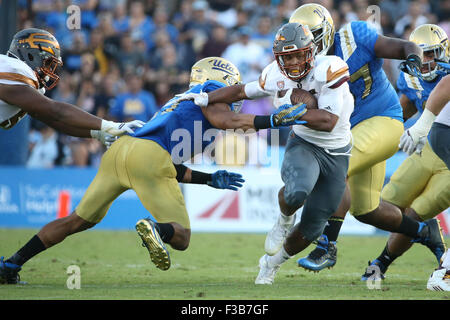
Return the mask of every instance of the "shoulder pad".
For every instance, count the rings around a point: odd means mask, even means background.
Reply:
[[[318,58],[315,68],[314,75],[316,80],[323,83],[326,87],[335,88],[339,87],[340,85],[348,80],[350,76],[348,66],[342,59],[336,56],[323,56]]]

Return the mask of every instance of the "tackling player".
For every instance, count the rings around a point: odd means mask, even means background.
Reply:
[[[298,260],[298,265],[308,270],[318,271],[335,265],[337,256],[336,241],[347,210],[358,220],[384,230],[398,232],[416,238],[419,230],[430,229],[434,237],[427,245],[439,259],[442,254],[443,245],[437,220],[428,220],[425,226],[402,214],[399,209],[388,203],[380,203],[380,194],[384,183],[386,160],[398,151],[398,142],[403,131],[403,123],[402,110],[397,93],[387,78],[382,68],[383,58],[405,60],[401,65],[402,70],[412,74],[421,68],[422,50],[415,42],[381,36],[366,21],[356,21],[348,23],[335,33],[333,21],[330,14],[324,7],[317,4],[305,4],[297,9],[291,16],[290,21],[307,24],[314,33],[316,42],[322,54],[333,54],[342,58],[349,66],[350,77],[349,86],[355,98],[355,108],[351,118],[353,145],[348,174],[349,193],[346,193],[338,210],[329,221],[323,235],[319,238],[317,247],[306,257]]]
[[[382,190],[382,200],[390,203],[398,207],[407,215],[418,221],[423,221],[434,217],[450,206],[450,172],[445,163],[437,156],[427,142],[420,153],[414,153],[405,160],[391,177],[390,181]],[[403,109],[403,113],[405,121],[417,112],[424,113],[429,113],[428,117],[434,118],[434,114],[424,107],[428,100],[431,92],[441,80],[442,76],[437,74],[440,68],[434,60],[449,61],[449,40],[444,30],[437,25],[425,24],[416,28],[411,34],[409,40],[419,45],[424,50],[424,61],[419,78],[402,72],[397,82],[397,88],[401,94],[400,99]],[[384,275],[391,263],[409,249],[412,245],[411,238],[401,234],[392,233],[382,253],[369,264],[376,265],[380,268],[380,277],[384,279]],[[371,273],[366,271],[361,280],[367,280]],[[412,150],[404,149],[411,154]]]
[[[150,254],[150,258],[159,269],[166,270],[170,267],[170,257],[164,243],[169,243],[175,250],[184,250],[188,247],[190,239],[190,224],[183,197],[178,182],[204,184],[216,188],[237,190],[244,181],[239,174],[228,173],[222,170],[212,174],[193,171],[181,164],[197,153],[201,152],[213,141],[194,141],[194,130],[201,127],[201,139],[207,130],[214,128],[224,129],[231,128],[240,128],[244,130],[251,128],[259,129],[292,125],[302,114],[303,106],[288,106],[269,116],[258,116],[238,113],[240,108],[237,104],[216,104],[207,109],[200,108],[190,101],[181,101],[178,95],[172,99],[148,122],[131,136],[127,135],[117,140],[104,154],[97,174],[77,207],[70,216],[55,220],[46,225],[24,246],[7,260],[0,259],[0,283],[14,284],[19,282],[18,273],[25,262],[37,254],[63,241],[67,236],[91,228],[102,220],[114,200],[127,189],[134,189],[146,209],[150,212],[157,222],[147,219],[138,220],[136,228]],[[201,59],[192,67],[190,92],[210,91],[240,82],[240,73],[236,67],[224,59],[216,57]],[[181,143],[178,129],[189,132],[189,138],[183,134]],[[179,149],[180,144],[186,144],[190,147]],[[200,148],[195,147],[200,142]]]
[[[6,55],[0,55],[0,128],[9,129],[13,127],[28,114],[33,117],[66,134],[79,137],[89,138],[93,137],[102,140],[105,133],[117,136],[127,133],[133,133],[133,129],[143,125],[142,121],[133,121],[126,123],[120,123],[104,120],[88,113],[73,105],[53,100],[44,96],[45,90],[51,90],[57,83],[59,78],[56,72],[58,67],[62,66],[59,43],[53,35],[44,30],[29,27],[15,34]]]

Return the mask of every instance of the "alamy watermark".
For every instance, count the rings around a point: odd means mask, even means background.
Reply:
[[[66,22],[66,27],[70,30],[81,30],[81,10],[79,6],[75,5],[71,5],[67,7],[66,12],[68,16]]]
[[[71,290],[76,289],[81,289],[81,271],[79,266],[75,265],[70,265],[69,267],[68,265],[66,272],[68,276],[66,283],[67,288]]]
[[[179,128],[173,131],[170,138],[172,146],[171,156],[174,163],[177,164],[185,163],[209,165],[214,163],[221,165],[246,165],[269,166],[279,167],[280,155],[279,149],[280,141],[279,129],[273,129],[260,135],[255,129],[242,130],[244,129],[232,129],[222,130],[214,128],[203,130],[203,125],[202,121],[194,121],[193,130],[189,130],[185,128]]]
[[[376,289],[376,290],[380,290],[381,289],[381,285],[382,277],[381,279],[382,274],[380,269],[378,265],[369,265],[367,269],[366,268],[366,273],[371,274],[368,278],[366,282],[367,288],[371,290]]]

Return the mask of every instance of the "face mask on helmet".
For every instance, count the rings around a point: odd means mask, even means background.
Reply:
[[[311,70],[315,55],[316,47],[312,42],[308,47],[297,50],[291,52],[287,52],[281,53],[276,54],[276,58],[282,72],[291,80],[298,81],[304,78]]]
[[[437,70],[437,64],[434,59],[439,59],[441,56],[441,51],[443,51],[439,48],[433,48],[435,49],[424,51],[423,54],[423,60],[422,67],[420,71],[423,79],[427,81],[430,81],[436,78],[437,74],[436,72]]]
[[[38,79],[42,86],[49,90],[55,87],[60,78],[57,74],[58,68],[62,66],[62,62],[51,55],[50,57],[43,61],[43,66],[38,69],[37,74]]]

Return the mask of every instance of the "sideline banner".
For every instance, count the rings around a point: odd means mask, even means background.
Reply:
[[[181,184],[191,222],[192,232],[268,232],[273,225],[279,213],[278,204],[278,192],[283,184],[278,170],[273,168],[235,167],[226,170],[241,173],[246,181],[240,191],[221,190],[202,185]],[[76,207],[96,173],[96,168],[89,169],[61,168],[48,170],[42,169],[29,169],[18,167],[0,167],[0,228],[39,228],[58,217],[71,213]],[[114,229],[133,230],[137,220],[150,216],[141,203],[134,191],[130,190],[125,192],[114,202],[105,218],[94,228],[101,229]],[[361,223],[348,213],[340,234],[371,235],[376,232],[376,228]],[[438,216],[445,234],[450,233],[450,211],[448,210]],[[194,169],[212,173],[220,168],[216,166],[190,166]],[[301,213],[299,209],[297,221]]]

